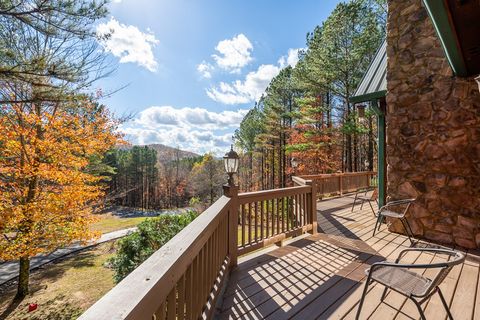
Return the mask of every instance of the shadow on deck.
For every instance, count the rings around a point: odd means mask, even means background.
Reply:
[[[232,272],[227,288],[224,294],[222,308],[216,317],[223,319],[354,319],[365,276],[365,271],[372,263],[387,259],[394,260],[401,249],[409,247],[408,237],[401,235],[389,233],[384,225],[381,232],[372,238],[372,231],[375,220],[371,210],[366,204],[361,211],[359,205],[351,212],[353,196],[347,196],[317,203],[319,234],[303,238],[292,242],[285,246],[263,254],[254,254],[239,264],[238,268]],[[465,264],[455,267],[442,285],[442,290],[446,295],[455,319],[480,319],[480,303],[477,298],[478,293],[479,257],[475,254],[470,254]],[[389,292],[383,304],[379,301],[383,287],[373,285],[369,291],[362,313],[361,319],[418,319],[418,313],[414,304],[395,292]],[[437,296],[433,296],[424,306],[427,319],[444,319],[446,315]],[[428,263],[439,259],[432,253],[414,253],[405,257],[409,262]],[[418,247],[437,246],[426,242],[419,242]]]

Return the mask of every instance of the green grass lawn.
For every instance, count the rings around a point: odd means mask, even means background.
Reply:
[[[148,218],[147,217],[143,217],[123,218],[109,214],[100,215],[100,220],[92,225],[92,230],[96,231],[100,231],[102,233],[106,233],[114,231],[128,228],[133,227],[137,225],[141,222]]]
[[[11,304],[15,295],[16,290],[15,286],[7,288],[5,292],[0,292],[0,319],[43,319],[51,320],[58,319],[75,319],[114,286],[113,271],[104,266],[105,262],[114,254],[114,242],[109,242],[84,251],[55,263],[51,263],[32,273],[30,279],[30,294],[19,303]],[[28,303],[37,303],[39,308],[35,311],[28,313]]]

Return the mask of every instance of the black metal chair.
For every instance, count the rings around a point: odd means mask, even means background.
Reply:
[[[434,294],[438,292],[440,298],[449,318],[454,320],[439,286],[454,266],[463,263],[465,259],[465,254],[457,251],[445,249],[421,248],[409,248],[401,251],[395,262],[382,262],[374,263],[370,268],[366,270],[367,278],[356,316],[357,320],[360,318],[361,311],[369,286],[372,282],[376,282],[385,286],[381,299],[382,303],[389,288],[403,295],[414,302],[420,314],[422,320],[426,320],[425,315],[421,307],[424,302]],[[430,252],[438,255],[443,254],[448,257],[447,261],[438,263],[424,264],[404,264],[400,263],[402,256],[406,253],[411,251]],[[439,269],[439,271],[433,279],[430,279],[409,269]],[[452,256],[453,260],[449,261]]]
[[[360,210],[362,210],[365,202],[368,202],[373,213],[375,216],[375,211],[371,203],[373,201],[374,201],[378,204],[378,189],[374,187],[372,194],[368,196],[368,192],[372,190],[373,189],[363,189],[358,191],[355,195],[354,202],[353,201],[351,212],[353,212],[355,206],[357,202],[357,201],[361,201],[361,205]]]
[[[405,216],[409,209],[411,205],[416,199],[404,199],[402,200],[392,201],[388,203],[380,208],[377,214],[377,219],[373,233],[374,237],[378,226],[378,231],[380,231],[380,227],[383,221],[386,217],[396,218],[400,220],[411,243],[413,246],[414,242],[412,239],[414,235],[411,228],[409,223]],[[404,210],[400,213],[391,210],[392,207],[398,207],[401,206],[405,206]]]

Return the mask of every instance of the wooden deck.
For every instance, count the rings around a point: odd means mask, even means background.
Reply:
[[[319,235],[309,236],[267,253],[250,255],[243,259],[236,270],[232,273],[223,297],[222,307],[217,316],[221,319],[354,319],[365,280],[365,269],[374,262],[395,259],[399,251],[410,246],[407,236],[389,233],[383,225],[382,231],[372,238],[372,232],[375,220],[367,203],[361,211],[359,205],[351,212],[353,197],[349,196],[318,203],[318,213]],[[480,294],[479,269],[480,255],[476,252],[469,252],[464,264],[455,267],[441,286],[455,319],[480,319]],[[419,315],[414,304],[395,292],[390,291],[383,303],[379,301],[383,287],[374,284],[369,290],[362,312],[361,319],[418,319]],[[427,319],[439,320],[447,318],[438,295],[435,295],[423,305]],[[427,263],[441,259],[428,253],[405,255],[405,262]],[[435,247],[435,244],[420,241],[416,247]],[[432,277],[430,269],[424,275]]]

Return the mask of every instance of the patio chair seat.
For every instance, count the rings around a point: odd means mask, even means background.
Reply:
[[[429,279],[424,277],[417,273],[404,268],[393,267],[389,266],[381,266],[383,267],[376,268],[371,275],[372,279],[384,285],[402,293],[403,294],[409,296],[424,296],[432,281]]]
[[[380,213],[384,216],[394,218],[402,218],[404,217],[404,213],[400,213],[389,210],[385,210]]]
[[[421,305],[428,300],[429,297],[437,292],[450,320],[454,320],[452,314],[439,286],[454,266],[462,264],[465,260],[465,254],[459,251],[455,251],[444,248],[409,248],[401,250],[395,262],[377,262],[372,264],[370,268],[366,270],[367,278],[357,312],[355,320],[359,320],[363,304],[368,291],[368,287],[375,282],[385,287],[381,299],[382,303],[387,295],[387,290],[393,290],[413,301],[415,304],[422,320],[427,320]],[[409,252],[414,252],[435,254],[438,257],[445,256],[445,261],[428,263],[407,264],[401,262],[402,257]],[[431,280],[414,271],[414,270],[437,270],[436,275]]]

